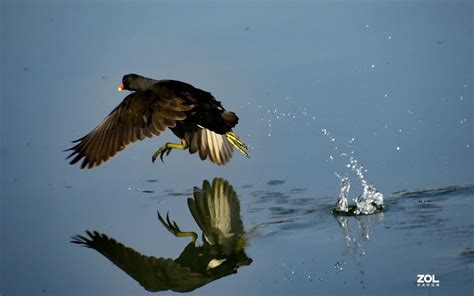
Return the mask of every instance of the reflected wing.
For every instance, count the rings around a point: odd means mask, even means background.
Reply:
[[[187,103],[184,99],[178,98],[162,98],[150,91],[137,92],[133,93],[128,96],[93,130],[86,136],[75,141],[80,143],[69,149],[73,151],[67,158],[72,158],[70,164],[74,164],[84,158],[80,168],[92,168],[99,165],[110,158],[130,144],[138,140],[142,140],[146,137],[151,137],[154,135],[158,135],[168,127],[175,127],[176,121],[180,121],[186,118],[184,111],[192,109],[194,105]]]
[[[132,249],[101,233],[86,231],[88,237],[78,235],[73,237],[72,243],[79,244],[94,249],[103,255],[137,281],[148,291],[158,291],[171,290],[179,292],[185,292],[190,291],[210,281],[211,280],[198,273],[192,273],[189,267],[184,267],[169,258],[159,258],[143,255]]]
[[[185,136],[189,146],[189,152],[192,154],[198,152],[201,160],[205,160],[208,156],[212,163],[215,163],[219,165],[223,165],[230,161],[233,152],[233,148],[231,144],[227,139],[225,133],[224,135],[218,134],[206,128],[202,128],[192,133],[187,133]]]
[[[211,186],[207,180],[204,181],[202,190],[195,188],[194,193],[194,199],[188,198],[188,206],[196,222],[202,231],[207,242],[213,245],[217,244],[232,247],[244,233],[243,223],[240,217],[240,207],[238,198],[236,193],[228,182],[220,178],[215,178]]]

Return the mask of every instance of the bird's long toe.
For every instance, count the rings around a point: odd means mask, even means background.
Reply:
[[[172,149],[170,148],[166,145],[165,145],[161,147],[152,155],[152,162],[154,163],[155,161],[158,157],[158,155],[163,163],[164,163],[163,157],[166,152],[166,156],[168,156],[170,153]]]

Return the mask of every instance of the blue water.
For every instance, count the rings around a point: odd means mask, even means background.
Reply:
[[[218,177],[230,182],[239,199],[245,255],[252,260],[235,271],[192,291],[196,295],[326,294],[469,295],[473,294],[473,189],[474,179],[473,124],[473,5],[471,1],[285,2],[271,3],[161,2],[53,2],[1,1],[0,157],[1,195],[0,294],[5,295],[135,295],[148,293],[140,284],[98,252],[69,243],[73,235],[85,235],[85,230],[98,231],[145,255],[177,259],[191,238],[176,238],[158,221],[157,212],[170,215],[183,231],[201,232],[188,208],[187,199],[193,196],[193,188]],[[250,147],[250,160],[236,153],[228,166],[216,166],[184,151],[175,151],[162,162],[151,164],[151,154],[164,143],[178,141],[169,131],[157,138],[133,144],[104,165],[89,171],[68,165],[63,150],[96,126],[125,96],[116,90],[123,74],[132,72],[158,79],[179,79],[211,92],[241,118],[235,131]],[[351,185],[348,198],[351,203],[364,191],[361,180],[351,167],[351,156],[362,167],[363,179],[384,195],[385,210],[369,216],[334,216],[331,212],[339,196],[341,185],[336,173],[349,178]],[[417,274],[430,274],[440,281],[440,287],[416,287]]]

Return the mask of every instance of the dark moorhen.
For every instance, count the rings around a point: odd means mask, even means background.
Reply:
[[[189,149],[190,154],[198,152],[202,161],[208,157],[214,163],[221,165],[226,164],[232,156],[233,146],[248,158],[248,148],[231,129],[239,122],[236,114],[225,110],[220,102],[209,93],[184,82],[172,80],[155,80],[135,74],[124,75],[118,91],[127,90],[132,91],[98,126],[85,136],[73,142],[78,144],[66,151],[73,151],[67,158],[72,158],[69,164],[75,164],[82,159],[81,168],[92,168],[106,161],[131,143],[155,135],[160,135],[166,128],[170,128],[175,135],[181,139],[181,144],[167,143],[157,150],[152,157],[153,163],[159,155],[163,162],[163,154],[169,155],[172,149]]]

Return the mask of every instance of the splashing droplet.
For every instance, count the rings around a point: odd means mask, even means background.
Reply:
[[[336,211],[347,212],[349,211],[348,202],[348,195],[350,188],[350,184],[351,186],[349,179],[340,175],[336,172],[336,176],[340,179],[341,182],[340,189],[339,197],[335,207]]]

